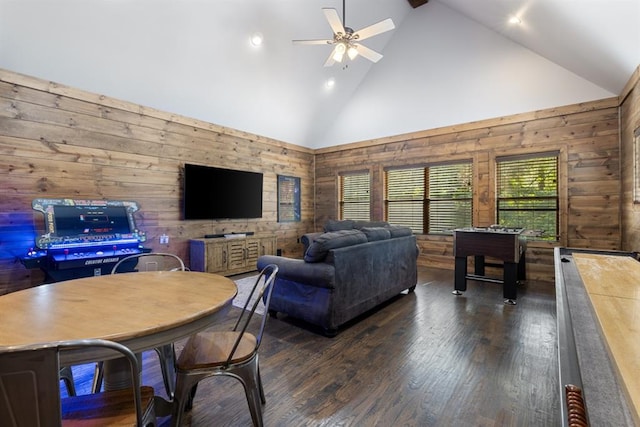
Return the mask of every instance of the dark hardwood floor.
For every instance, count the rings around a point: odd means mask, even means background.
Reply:
[[[557,356],[554,289],[551,284],[528,282],[519,288],[518,306],[503,305],[501,285],[469,281],[468,290],[463,296],[453,296],[453,270],[422,269],[419,275],[419,284],[414,294],[402,295],[345,327],[335,338],[327,338],[283,315],[269,320],[261,352],[261,369],[267,401],[263,416],[266,426],[552,426],[558,425]],[[239,382],[225,378],[211,378],[200,383],[193,410],[184,417],[184,426],[251,426],[251,421],[243,389]],[[143,380],[156,388],[158,394],[164,394],[155,353],[145,353]],[[74,367],[78,388],[85,391],[91,379],[92,368]],[[169,418],[159,418],[159,426],[169,426]],[[238,314],[234,307],[229,316]]]

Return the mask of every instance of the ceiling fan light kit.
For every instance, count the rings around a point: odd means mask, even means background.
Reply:
[[[347,54],[350,60],[354,60],[358,55],[358,51],[356,46],[349,46],[349,48],[347,50]]]
[[[342,62],[345,53],[347,49],[346,44],[347,43],[342,42],[338,43],[337,43],[334,49],[332,56],[333,60],[337,62]]]
[[[292,40],[296,44],[319,45],[333,45],[334,47],[324,65],[325,67],[329,67],[335,64],[336,62],[341,63],[345,58],[345,54],[351,60],[356,59],[359,55],[375,63],[381,59],[383,55],[359,43],[361,41],[374,36],[391,30],[395,28],[393,21],[389,18],[356,31],[344,25],[340,18],[336,9],[330,8],[322,8],[325,16],[333,32],[333,39],[305,40]],[[343,0],[343,21],[345,14],[345,1]]]

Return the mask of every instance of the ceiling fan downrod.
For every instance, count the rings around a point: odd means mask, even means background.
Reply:
[[[342,21],[343,27],[345,31],[345,37],[349,40],[350,40],[354,32],[353,28],[348,27],[346,23],[346,8],[345,6],[346,0],[343,0],[343,14]]]
[[[343,0],[343,19],[342,17],[343,26],[346,27],[346,8],[345,6],[346,0]]]

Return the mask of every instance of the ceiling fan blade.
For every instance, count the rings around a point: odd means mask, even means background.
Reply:
[[[379,61],[383,56],[383,55],[363,45],[359,44],[355,44],[353,45],[357,48],[358,54],[371,61],[375,63]]]
[[[322,40],[295,40],[291,41],[295,44],[312,45],[325,45],[334,43],[334,40],[330,39],[324,39]]]
[[[332,8],[324,8],[322,9],[329,24],[334,34],[340,34],[345,35],[345,30],[343,25],[336,10]]]
[[[335,62],[334,56],[337,48],[338,48],[337,44],[332,50],[324,65],[324,67],[329,67],[333,66],[336,61]]]
[[[324,65],[324,67],[330,67],[334,65],[335,61],[332,56],[331,54],[327,59]]]
[[[352,39],[359,41],[361,41],[374,36],[391,30],[395,28],[393,21],[389,18],[371,25],[360,30],[354,33]]]

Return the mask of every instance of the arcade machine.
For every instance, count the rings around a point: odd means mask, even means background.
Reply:
[[[30,249],[27,255],[20,259],[27,269],[41,268],[46,274],[45,283],[57,282],[76,278],[109,274],[113,266],[121,259],[129,255],[151,251],[141,245],[146,239],[145,233],[140,231],[135,224],[134,213],[140,209],[135,201],[55,199],[33,199],[31,208],[44,214],[45,233],[36,239],[36,248]],[[135,262],[131,269],[135,268]]]

